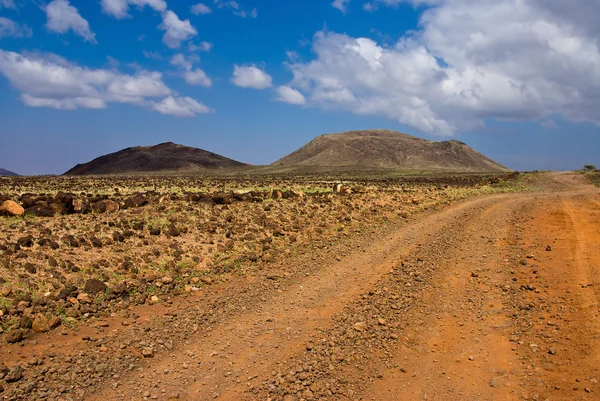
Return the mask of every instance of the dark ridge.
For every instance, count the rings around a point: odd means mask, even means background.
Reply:
[[[19,174],[13,172],[5,169],[0,168],[0,176],[19,176]]]
[[[245,166],[245,164],[205,150],[181,145],[170,142],[166,142],[153,146],[141,146],[126,148],[120,151],[99,157],[87,163],[77,165],[64,174],[72,176],[85,175],[120,174],[151,172],[155,173],[181,171],[193,171],[209,169],[218,169]]]

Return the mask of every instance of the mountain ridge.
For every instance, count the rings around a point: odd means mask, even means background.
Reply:
[[[0,176],[19,176],[19,174],[18,174],[6,169],[0,168]]]
[[[125,148],[119,151],[100,156],[86,163],[78,164],[63,174],[67,176],[78,175],[96,175],[175,171],[189,171],[228,168],[246,166],[247,164],[201,149],[168,142],[164,142],[153,146],[137,146]]]
[[[310,166],[335,167],[348,166],[382,168],[489,172],[511,171],[508,168],[483,155],[459,140],[451,140],[439,142],[420,138],[391,130],[373,129],[320,135],[298,149],[273,163],[274,166]]]

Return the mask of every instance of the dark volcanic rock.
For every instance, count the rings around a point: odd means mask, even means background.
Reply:
[[[7,343],[16,343],[22,341],[25,337],[24,333],[23,331],[19,329],[15,329],[6,335],[6,339]]]
[[[83,289],[85,293],[92,294],[102,293],[105,292],[108,288],[108,287],[105,283],[100,280],[96,279],[90,279],[85,282],[84,289]]]
[[[148,147],[137,147],[127,148],[115,153],[102,156],[84,164],[79,164],[64,174],[66,175],[81,175],[126,173],[170,171],[228,168],[244,166],[246,164],[204,150],[180,145],[171,142]]]

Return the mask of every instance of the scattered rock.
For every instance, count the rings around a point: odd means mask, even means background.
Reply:
[[[113,213],[119,211],[120,207],[118,203],[114,201],[107,199],[96,202],[96,203],[92,204],[91,208],[94,212],[99,213]]]
[[[86,293],[94,295],[94,294],[103,293],[107,291],[108,287],[105,283],[98,279],[88,279],[85,283],[83,291]]]
[[[367,325],[366,322],[358,322],[354,324],[354,329],[357,331],[362,332],[366,330],[367,329]]]
[[[33,321],[32,326],[32,328],[35,332],[40,333],[44,333],[50,330],[50,324],[48,320],[43,314],[39,313],[38,313]]]
[[[6,342],[9,343],[17,343],[22,341],[25,337],[25,335],[23,331],[19,329],[14,329],[6,335]]]
[[[8,383],[16,382],[22,379],[23,377],[23,368],[19,365],[17,365],[13,367],[5,377],[5,381]]]
[[[11,200],[5,200],[0,206],[0,215],[15,216],[19,216],[24,214],[25,210],[24,208],[15,202]]]
[[[142,354],[144,358],[153,358],[154,356],[154,352],[152,348],[150,347],[143,347],[142,350]]]
[[[50,329],[53,329],[61,325],[62,321],[59,317],[55,316],[52,316],[49,321],[49,325]]]

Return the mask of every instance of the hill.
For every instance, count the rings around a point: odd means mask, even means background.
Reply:
[[[351,131],[342,133],[321,135],[287,156],[273,163],[276,166],[314,166],[331,167],[350,166],[360,168],[376,168],[438,170],[479,172],[494,172],[509,171],[509,169],[486,157],[460,141],[453,140],[440,142],[432,141],[389,130],[366,130],[364,131]]]
[[[99,157],[87,163],[77,165],[63,175],[83,175],[119,174],[130,173],[184,171],[227,168],[245,166],[246,164],[200,149],[167,142],[153,146],[127,148],[120,151]]]
[[[13,172],[5,169],[0,168],[0,176],[19,176],[19,174]]]

